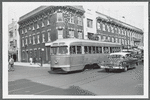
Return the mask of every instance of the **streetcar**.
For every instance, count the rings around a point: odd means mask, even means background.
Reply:
[[[88,40],[72,38],[67,38],[69,39],[60,39],[50,43],[46,43],[45,45],[46,47],[50,47],[50,57],[51,71],[55,71],[60,72],[58,71],[68,72],[72,71],[83,70],[89,66],[94,67],[94,65],[101,65],[101,61],[103,61],[103,58],[111,53],[116,52],[122,51],[121,50],[121,44],[117,43],[105,42],[96,41],[92,40]]]

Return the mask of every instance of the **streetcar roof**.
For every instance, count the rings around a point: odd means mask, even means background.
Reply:
[[[107,47],[107,45],[112,46],[118,46],[122,45],[118,43],[104,42],[103,42],[92,40],[79,39],[73,38],[68,38],[66,39],[59,39],[55,41],[51,42],[49,42],[45,43],[45,46],[57,46],[59,45],[54,45],[52,44],[63,43],[65,45],[79,45],[77,44],[81,45],[79,44],[86,45],[92,45],[90,43],[96,44],[92,46],[98,45],[97,46],[100,44],[104,46],[106,45]]]

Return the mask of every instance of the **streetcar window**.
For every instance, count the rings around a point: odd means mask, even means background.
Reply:
[[[91,47],[89,45],[89,54],[91,54]]]
[[[104,47],[104,51],[103,49],[104,53],[109,53],[109,51],[108,47]]]
[[[96,53],[95,47],[93,45],[92,50],[93,55],[95,53]]]
[[[84,50],[85,54],[88,54],[88,47],[86,46],[84,46]]]
[[[77,46],[77,54],[81,54],[82,53],[81,46]]]
[[[56,55],[57,53],[58,47],[51,47],[50,54],[52,55]]]
[[[100,48],[96,47],[96,53],[99,53],[99,49]]]
[[[113,53],[113,47],[110,47],[110,53]]]
[[[70,54],[76,54],[76,50],[75,46],[70,46]]]
[[[67,46],[63,46],[59,47],[59,54],[67,54],[68,53]]]
[[[61,46],[59,47],[51,47],[50,54],[51,52],[51,55],[63,54],[67,54],[68,52],[67,46]]]
[[[99,53],[102,53],[102,47],[98,47]]]

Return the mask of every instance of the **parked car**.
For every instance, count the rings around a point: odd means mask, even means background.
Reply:
[[[133,49],[126,50],[128,49],[124,50],[122,50],[122,52],[126,52],[130,53],[132,57],[139,59],[138,60],[143,62],[143,50],[139,50],[135,49],[137,50]]]
[[[113,69],[116,69],[121,70],[125,72],[130,68],[136,68],[139,64],[138,59],[133,57],[132,57],[131,53],[125,52],[115,52],[117,53],[112,53],[104,59],[101,63],[101,68],[105,69],[106,71],[107,72],[108,72]]]

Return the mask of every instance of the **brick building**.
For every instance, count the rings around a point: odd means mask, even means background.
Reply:
[[[21,17],[20,18],[18,22],[19,26],[20,41],[21,51],[21,61],[24,62],[28,62],[30,57],[36,57],[36,61],[40,61],[40,57],[42,57],[43,64],[44,63],[48,63],[50,59],[49,54],[50,56],[50,48],[46,48],[45,45],[46,42],[50,42],[54,41],[58,39],[67,38],[83,38],[83,16],[85,11],[84,10],[82,7],[83,6],[41,6],[36,9],[32,11]]]

